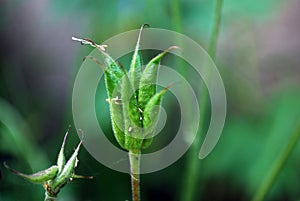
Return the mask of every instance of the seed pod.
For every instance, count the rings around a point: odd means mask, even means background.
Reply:
[[[134,53],[133,54],[130,66],[129,73],[129,78],[133,89],[132,90],[127,98],[129,101],[129,108],[128,106],[129,113],[129,117],[134,125],[131,126],[135,127],[136,126],[141,128],[143,127],[142,122],[142,114],[139,109],[138,100],[139,83],[141,78],[142,72],[142,58],[140,52],[140,43],[142,32],[144,28],[149,26],[148,24],[144,24],[140,29]],[[123,97],[125,95],[123,91],[122,93]],[[128,125],[125,129],[126,130],[128,129]],[[132,129],[135,130],[137,129]]]
[[[144,149],[151,145],[152,139],[153,138],[149,136],[152,136],[155,130],[156,125],[158,120],[159,112],[159,107],[161,103],[161,99],[162,97],[167,91],[169,87],[167,87],[161,91],[153,96],[148,102],[145,107],[144,113],[143,125],[144,123],[144,135],[146,138],[143,143],[143,144],[142,148]]]
[[[124,128],[123,115],[123,108],[122,103],[120,103],[121,92],[120,83],[122,81],[122,77],[128,76],[126,76],[126,72],[123,67],[123,66],[115,61],[105,52],[101,49],[99,49],[101,53],[105,60],[105,68],[96,58],[89,56],[85,58],[91,59],[102,69],[104,70],[105,82],[107,90],[108,97],[106,100],[109,104],[112,126],[115,135],[114,135],[117,141],[120,145],[120,146],[124,148],[125,140]]]
[[[59,174],[62,170],[64,166],[66,161],[65,159],[64,150],[66,139],[68,135],[70,128],[69,128],[66,133],[64,137],[64,138],[59,154],[57,160],[58,172]]]
[[[36,173],[28,175],[29,174],[24,174],[16,170],[11,168],[4,162],[4,166],[9,170],[15,174],[25,179],[34,183],[42,183],[52,179],[55,177],[58,171],[58,166],[52,166],[49,168],[45,170],[40,171]]]
[[[65,135],[60,151],[58,155],[57,164],[45,170],[29,175],[21,173],[11,168],[4,162],[4,166],[9,170],[15,174],[28,180],[35,183],[42,183],[46,191],[45,194],[45,200],[52,201],[56,199],[57,195],[63,186],[64,188],[68,181],[78,178],[83,179],[87,178],[90,179],[93,177],[86,176],[82,176],[74,174],[74,171],[77,165],[78,161],[77,156],[83,139],[82,139],[72,155],[69,160],[65,163],[64,149],[65,143],[68,135],[69,129]]]
[[[63,167],[63,168],[59,174],[52,180],[48,182],[49,187],[54,191],[61,188],[62,187],[72,178],[75,167],[76,168],[78,160],[77,157],[79,150],[80,147],[82,143],[82,139],[79,144],[70,158]]]
[[[114,60],[110,57],[110,55],[103,51],[100,51],[104,57],[106,68],[104,72],[105,78],[105,82],[109,99],[112,100],[118,97],[122,98],[121,91],[121,82],[124,77],[127,77],[125,69]],[[115,137],[119,144],[124,148],[125,140],[124,128],[123,115],[123,105],[118,103],[114,101],[110,101],[109,104],[110,108],[110,112],[112,124],[113,132],[114,130]]]
[[[143,111],[148,102],[156,93],[156,85],[158,70],[159,65],[162,58],[172,49],[179,48],[175,46],[172,46],[152,59],[150,61],[146,66],[142,74],[142,75],[139,86],[139,96],[138,94],[139,100],[139,105]]]
[[[151,137],[146,139],[144,137],[153,135],[154,130],[158,118],[159,110],[155,110],[160,104],[162,95],[167,91],[167,88],[156,94],[156,83],[159,64],[164,55],[172,49],[177,48],[175,45],[155,57],[148,63],[142,72],[142,59],[140,53],[140,44],[142,29],[148,25],[143,25],[140,30],[134,53],[130,65],[129,73],[127,74],[124,68],[120,65],[107,53],[94,42],[90,40],[86,41],[83,39],[75,39],[85,44],[89,44],[98,49],[104,58],[106,68],[104,70],[105,80],[108,97],[108,101],[110,105],[110,113],[114,135],[121,147],[127,150],[140,150],[149,146],[151,142]],[[100,63],[96,60],[92,59],[98,64]]]
[[[129,73],[130,80],[134,89],[138,89],[139,83],[141,77],[142,71],[142,58],[140,54],[140,43],[142,32],[144,28],[149,26],[148,24],[144,24],[140,29],[137,42],[136,45],[135,50],[133,54],[130,66]]]

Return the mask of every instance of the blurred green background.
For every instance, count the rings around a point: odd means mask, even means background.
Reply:
[[[69,125],[73,124],[71,98],[74,80],[83,58],[93,49],[81,46],[71,40],[71,36],[88,37],[100,43],[114,35],[126,31],[139,28],[143,23],[149,23],[151,27],[169,29],[186,34],[205,48],[207,47],[213,20],[214,1],[204,0],[177,0],[171,1],[147,0],[143,1],[131,0],[92,1],[68,0],[63,1],[53,0],[0,0],[0,169],[0,200],[7,201],[23,200],[28,201],[42,200],[44,192],[42,187],[28,182],[12,174],[2,166],[4,161],[21,172],[31,173],[54,164],[65,132]],[[300,2],[296,0],[281,1],[277,0],[224,0],[222,24],[216,57],[216,62],[226,88],[228,103],[228,113],[223,133],[214,151],[205,159],[200,162],[199,179],[195,185],[196,189],[195,200],[249,200],[260,185],[300,121],[300,12]],[[59,200],[69,201],[120,200],[131,200],[129,175],[111,170],[99,163],[82,148],[79,154],[79,164],[76,173],[95,176],[94,180],[77,180],[66,186],[59,195]],[[185,184],[184,175],[187,165],[187,154],[167,169],[141,176],[142,200],[180,200]],[[300,146],[297,145],[265,200],[300,200]],[[170,128],[175,125],[176,121],[171,119],[166,123],[170,126],[163,130],[163,139],[153,141],[157,147],[163,147],[172,137]],[[106,127],[107,135],[112,136],[107,104],[103,100],[97,107],[102,108],[107,117],[100,124]],[[79,141],[74,128],[67,143],[66,152],[68,157]],[[163,103],[169,113],[178,110],[170,95]],[[99,93],[105,94],[104,88],[99,87]]]

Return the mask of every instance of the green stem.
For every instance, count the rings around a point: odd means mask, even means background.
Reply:
[[[175,0],[171,1],[172,19],[174,30],[181,33],[182,31],[181,15],[180,8],[180,4],[179,0]]]
[[[208,47],[208,52],[213,61],[214,59],[215,61],[215,56],[218,39],[220,30],[221,22],[222,12],[223,0],[216,0],[215,10],[214,11],[215,15],[214,18],[214,22],[210,39]]]
[[[277,160],[273,164],[269,173],[265,179],[256,193],[252,201],[260,201],[264,200],[264,199],[267,194],[271,189],[276,179],[283,168],[285,164],[295,147],[296,147],[297,143],[300,139],[300,123],[299,123],[291,137],[287,145],[285,146]]]
[[[198,179],[199,179],[200,165],[198,157],[198,153],[200,149],[201,145],[201,137],[205,131],[204,127],[206,119],[205,119],[207,111],[208,95],[205,84],[202,85],[201,95],[199,99],[200,101],[200,106],[201,116],[199,124],[200,128],[197,134],[197,137],[193,143],[187,159],[187,164],[188,164],[185,176],[185,179],[183,187],[183,195],[181,199],[183,201],[193,201],[195,193]],[[215,58],[216,49],[221,23],[222,10],[223,0],[216,0],[215,8],[214,13],[214,20],[210,40],[208,46],[208,53],[213,61]]]
[[[135,201],[140,201],[140,170],[140,151],[134,151],[130,150],[129,153],[129,157],[131,176],[132,194],[132,200]]]
[[[181,33],[183,32],[182,25],[180,5],[180,0],[171,0],[172,26],[174,30],[175,31]],[[188,74],[187,69],[188,69],[182,59],[179,59],[177,58],[176,57],[174,66],[178,66],[179,68],[179,73],[184,77],[187,79]],[[183,44],[182,39],[178,38],[176,40],[177,46],[182,47]]]
[[[53,197],[48,195],[46,191],[45,193],[45,197],[44,201],[56,201],[57,199],[57,197]]]

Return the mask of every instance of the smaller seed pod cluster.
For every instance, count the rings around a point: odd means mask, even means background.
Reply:
[[[66,139],[68,135],[69,131],[67,131],[64,138],[61,148],[59,152],[57,160],[57,164],[52,166],[49,168],[30,175],[21,173],[11,168],[5,163],[4,164],[5,167],[15,174],[25,179],[34,183],[42,183],[45,190],[45,201],[51,201],[56,200],[58,194],[63,187],[70,181],[74,179],[80,178],[85,179],[83,178],[91,179],[91,176],[83,176],[75,174],[75,169],[77,166],[78,161],[77,157],[80,147],[82,143],[82,139],[80,142],[74,152],[71,156],[67,162],[65,158],[64,150]]]

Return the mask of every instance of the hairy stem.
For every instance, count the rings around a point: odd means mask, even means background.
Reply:
[[[205,131],[204,126],[207,119],[205,119],[207,111],[208,95],[206,87],[203,83],[202,87],[200,99],[200,106],[201,116],[199,124],[200,128],[197,134],[197,136],[191,147],[187,160],[187,168],[186,173],[184,179],[183,190],[183,194],[181,198],[182,201],[190,201],[194,200],[194,197],[200,170],[200,165],[198,157],[198,153],[200,149],[201,145],[201,137]],[[221,23],[222,10],[223,0],[216,0],[215,8],[214,13],[214,17],[213,26],[210,39],[208,46],[208,53],[213,60],[215,59],[216,48],[220,29]]]
[[[298,125],[287,144],[283,149],[277,160],[273,164],[269,173],[254,196],[252,200],[253,201],[262,201],[270,190],[279,174],[280,173],[289,157],[296,146],[298,141],[300,140],[300,123],[298,123]]]
[[[135,201],[140,201],[140,174],[139,176],[140,172],[140,151],[134,151],[130,150],[129,153],[129,157],[131,176],[132,194],[132,200]]]

